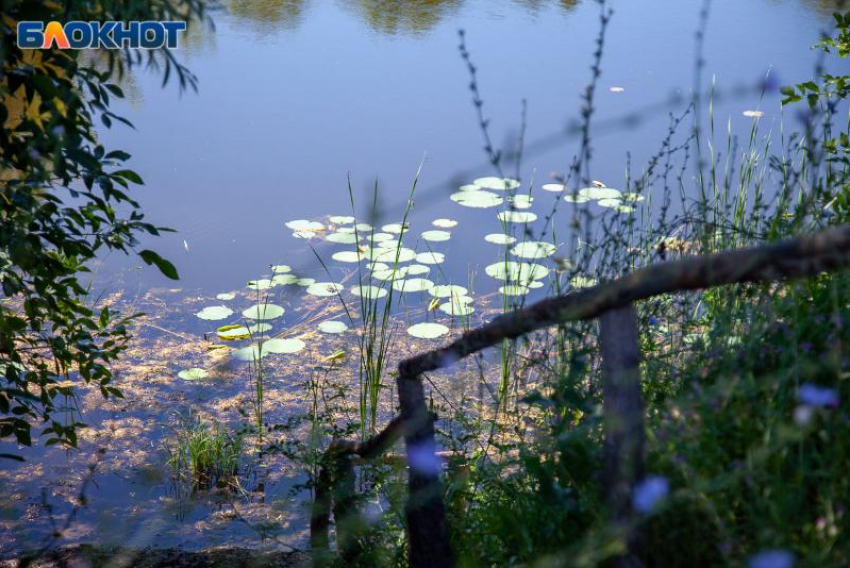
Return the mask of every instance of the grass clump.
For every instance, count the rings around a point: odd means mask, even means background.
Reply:
[[[208,422],[199,417],[182,421],[173,443],[169,448],[168,463],[172,471],[173,479],[178,482],[191,484],[194,489],[209,489],[215,487],[234,487],[238,485],[238,477],[244,452],[243,439],[241,434],[232,432],[224,425],[216,421]]]

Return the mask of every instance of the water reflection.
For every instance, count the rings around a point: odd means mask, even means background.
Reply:
[[[389,35],[405,34],[416,35],[427,33],[447,17],[455,13],[465,4],[465,0],[358,0],[354,2],[343,0],[338,4],[364,21],[375,31]],[[264,31],[276,29],[296,29],[303,23],[309,4],[309,0],[229,0],[226,4],[227,11],[239,21],[250,25],[258,31]],[[552,6],[559,6],[566,11],[571,10],[577,6],[579,0],[511,0],[514,4],[524,7],[530,14],[535,15]]]
[[[249,21],[256,30],[261,31],[265,29],[294,29],[300,26],[304,18],[305,13],[310,0],[228,0],[227,5],[228,12],[238,19]]]
[[[578,4],[578,0],[513,0],[515,4],[525,7],[529,12],[536,15],[538,13],[546,9],[551,5],[555,4],[559,5],[565,11],[569,11],[575,8]]]
[[[448,17],[456,13],[467,4],[467,0],[339,0],[338,5],[347,11],[354,14],[376,32],[391,35],[406,34],[420,35],[428,32]],[[239,23],[246,25],[259,32],[268,32],[279,29],[298,29],[304,21],[311,4],[310,0],[226,0],[225,6],[228,13]],[[580,0],[513,0],[503,3],[523,7],[529,15],[536,16],[554,7],[569,13],[580,4]],[[847,0],[798,0],[802,6],[826,17],[848,5]]]
[[[359,0],[355,7],[358,13],[369,25],[373,29],[382,33],[393,35],[400,33],[421,34],[427,32],[440,22],[443,18],[457,10],[463,4],[462,0],[412,0],[401,2],[394,0]]]
[[[806,7],[811,9],[821,15],[831,17],[833,13],[850,8],[850,3],[846,0],[801,0],[801,3]]]

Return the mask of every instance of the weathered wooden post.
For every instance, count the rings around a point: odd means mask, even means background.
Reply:
[[[450,567],[454,564],[445,517],[442,486],[440,482],[441,464],[436,454],[433,418],[426,405],[423,386],[417,374],[411,374],[402,363],[397,381],[401,416],[403,421],[409,474],[408,487],[409,492],[406,513],[408,532],[409,562],[413,568]]]
[[[612,521],[628,530],[633,518],[631,495],[636,483],[644,477],[644,409],[640,388],[640,351],[636,316],[633,305],[605,312],[600,318],[600,340],[601,344],[604,430],[604,460],[603,483]],[[637,536],[630,532],[628,536],[629,555],[620,559],[620,566],[631,566],[637,563]]]
[[[310,528],[310,542],[313,566],[318,568],[329,565],[332,556],[329,547],[329,528],[332,503],[332,482],[330,472],[324,464],[320,469],[316,484],[314,501],[312,505]]]

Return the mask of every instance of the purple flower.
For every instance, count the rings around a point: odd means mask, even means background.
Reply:
[[[794,557],[790,552],[783,550],[767,550],[758,553],[750,557],[748,563],[748,568],[792,568],[794,564]]]
[[[434,446],[430,444],[419,444],[408,448],[408,463],[411,468],[422,473],[429,473],[433,474],[441,471],[442,464],[436,455]]]
[[[657,317],[654,316],[650,316],[648,320],[649,325],[658,325],[659,321]]]
[[[798,389],[797,398],[800,403],[816,407],[827,408],[834,408],[838,406],[839,402],[839,397],[837,393],[834,389],[823,387],[809,383],[803,385]]]
[[[632,497],[632,505],[635,510],[642,513],[648,513],[652,511],[660,501],[664,500],[669,493],[669,481],[666,477],[660,476],[649,476],[639,483],[634,489]]]

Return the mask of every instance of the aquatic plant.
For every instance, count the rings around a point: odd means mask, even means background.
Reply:
[[[183,483],[189,483],[196,489],[208,489],[214,487],[236,487],[243,456],[243,441],[241,436],[231,431],[224,425],[216,421],[208,422],[198,417],[182,419],[172,440],[167,446],[169,456],[168,461],[174,480]]]

